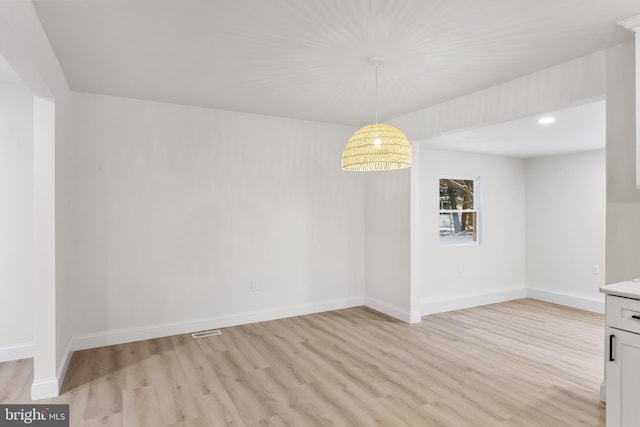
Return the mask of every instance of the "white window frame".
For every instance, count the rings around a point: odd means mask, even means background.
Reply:
[[[462,216],[462,213],[466,213],[475,212],[476,216],[476,240],[471,242],[449,243],[443,243],[440,234],[440,228],[438,224],[438,233],[439,243],[441,247],[471,246],[480,245],[482,235],[481,194],[480,176],[452,175],[440,175],[438,178],[438,204],[440,204],[440,181],[444,179],[451,180],[468,180],[473,181],[473,191],[474,199],[473,201],[474,209],[441,209],[439,206],[438,223],[439,224],[441,214],[457,212]]]

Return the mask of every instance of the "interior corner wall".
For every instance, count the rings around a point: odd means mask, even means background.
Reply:
[[[527,159],[525,163],[526,171],[526,280],[527,288],[541,294],[573,297],[583,301],[599,311],[604,309],[604,297],[598,290],[604,284],[605,272],[605,227],[606,195],[605,150],[592,151]]]
[[[364,282],[364,176],[340,170],[340,160],[344,144],[354,129],[346,126],[248,114],[74,92],[73,159],[74,205],[72,234],[74,267],[74,346],[83,348],[139,339],[359,305],[363,304]]]
[[[516,298],[524,297],[525,277],[525,185],[523,160],[510,157],[421,149],[421,192],[420,197],[422,221],[421,227],[422,253],[421,257],[422,273],[422,315]],[[439,179],[443,176],[479,176],[479,244],[441,246],[439,238]]]
[[[406,322],[411,322],[410,265],[410,170],[405,169],[395,171],[373,172],[366,174],[365,189],[365,233],[366,275],[365,302],[367,306]]]
[[[34,305],[34,343],[35,347],[34,370],[34,381],[32,387],[32,398],[42,398],[57,395],[68,358],[67,348],[71,338],[68,320],[69,310],[68,304],[73,296],[70,292],[68,277],[70,263],[67,227],[69,223],[69,184],[64,168],[59,166],[70,157],[68,133],[70,117],[70,89],[31,0],[0,2],[0,53],[17,73],[33,95],[55,101],[55,152],[47,161],[47,170],[55,170],[55,195],[48,201],[47,212],[36,212],[34,203],[34,216],[47,215],[55,208],[55,222],[50,234],[56,234],[54,259],[45,262],[55,262],[55,277],[48,278],[46,283],[33,283],[34,287],[31,300]],[[33,270],[39,269],[39,261],[34,258]],[[38,244],[39,236],[34,230],[34,244]],[[50,336],[52,327],[55,332],[54,340]],[[34,167],[34,176],[40,172]],[[39,286],[48,288],[40,292]],[[38,307],[47,307],[42,312]]]
[[[394,118],[389,122],[403,131],[414,144],[418,142],[443,133],[484,126],[561,108],[604,97],[607,83],[607,51],[600,51],[583,57],[470,94]],[[420,286],[413,283],[401,284],[409,290],[410,307],[422,306],[422,315],[436,310],[441,311],[496,301],[525,295],[523,288],[516,290],[524,284],[524,273],[514,275],[509,283],[504,282],[505,290],[486,293],[481,288],[482,298],[472,290],[460,290],[461,294],[439,295],[439,289],[433,293],[423,285],[428,281],[428,270],[424,265],[414,266],[409,279],[398,273],[403,281],[420,280]],[[427,250],[425,241],[417,242],[413,231],[425,235],[432,225],[421,220],[420,226],[409,232],[411,244],[393,244],[404,252],[409,251],[412,260],[425,258]],[[384,198],[375,192],[379,186],[383,191],[386,184],[367,179],[367,224],[376,225],[374,218],[382,214],[369,210],[380,205]],[[414,193],[407,205],[414,204],[411,213],[424,216],[425,210],[416,207],[415,194],[424,194],[424,182],[417,182],[424,173],[414,174],[404,184],[408,188],[396,188],[400,195]],[[416,219],[406,215],[396,215],[397,219],[407,221],[406,225],[394,224],[395,229],[409,230],[411,221],[416,224]],[[381,267],[371,266],[367,260],[367,296],[369,291],[371,280],[379,280],[371,273]],[[397,289],[392,293],[397,303],[402,302],[403,289]],[[372,243],[368,241],[367,246],[368,251]],[[367,259],[374,258],[368,254]],[[414,300],[420,298],[419,304]],[[425,159],[420,164],[425,165]],[[374,285],[370,291],[375,291]]]
[[[606,217],[606,284],[614,283],[640,277],[640,202],[640,190],[637,189],[635,180],[636,168],[640,166],[635,164],[636,155],[636,124],[636,102],[635,47],[633,41],[607,49],[607,101],[606,160],[607,194]]]
[[[0,84],[0,206],[0,291],[0,361],[29,357],[33,355],[33,331],[32,284],[33,188],[33,96],[24,84]]]

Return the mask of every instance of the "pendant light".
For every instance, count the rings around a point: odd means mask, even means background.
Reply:
[[[370,64],[375,65],[376,87],[375,124],[364,126],[353,134],[347,142],[342,159],[342,169],[350,171],[376,171],[402,169],[411,167],[411,146],[405,135],[398,129],[388,124],[378,124],[378,67],[384,64],[384,57],[375,56],[368,59]]]

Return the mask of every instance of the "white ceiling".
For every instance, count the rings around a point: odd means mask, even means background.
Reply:
[[[596,102],[580,105],[545,114],[514,120],[485,127],[442,135],[422,142],[421,148],[489,154],[526,158],[606,148],[606,109],[605,100]],[[539,125],[538,120],[545,116],[553,116],[557,121],[548,125]]]
[[[632,38],[632,34],[615,23],[640,13],[640,1],[630,0],[254,0],[35,0],[37,11],[73,90],[248,112],[357,125],[371,123],[374,113],[374,71],[365,58],[377,54],[387,58],[380,75],[380,115],[382,119],[398,116],[596,51]]]

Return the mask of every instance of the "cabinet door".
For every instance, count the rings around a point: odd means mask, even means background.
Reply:
[[[640,335],[611,328],[606,328],[607,337],[606,380],[607,385],[606,414],[607,427],[636,427],[640,425]],[[608,346],[612,343],[612,351]]]

